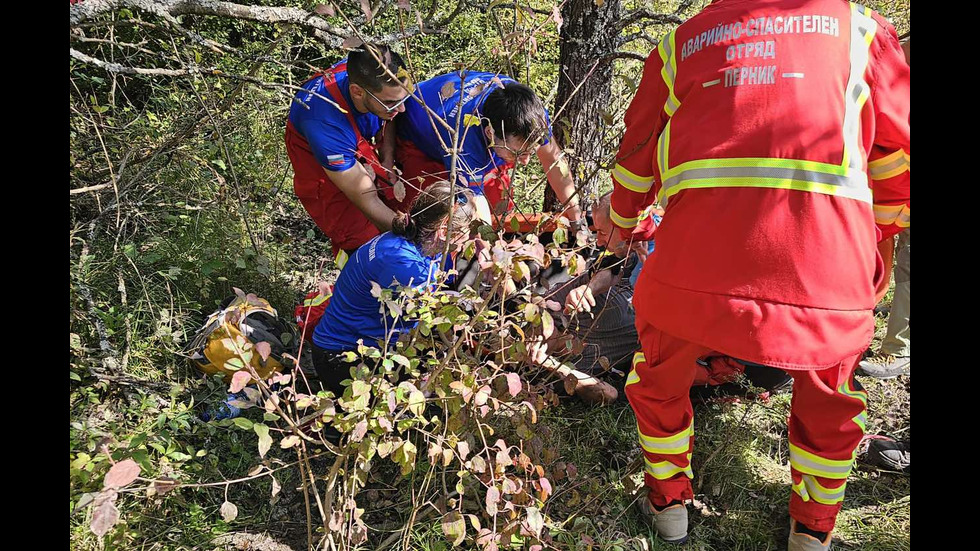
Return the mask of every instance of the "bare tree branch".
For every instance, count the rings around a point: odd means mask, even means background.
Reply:
[[[506,3],[502,3],[494,4],[490,9],[515,9],[516,7],[539,14],[551,16],[552,12],[551,10],[544,9],[525,6],[519,6],[515,3],[510,2]],[[488,8],[487,4],[477,3],[472,3],[471,6],[478,9],[487,10]]]
[[[614,31],[620,31],[631,25],[639,23],[650,24],[673,24],[678,25],[684,22],[684,19],[675,14],[667,14],[656,12],[646,8],[641,8],[626,14],[617,22],[613,26]]]
[[[176,25],[174,18],[183,15],[214,16],[274,24],[290,24],[313,30],[315,35],[331,47],[341,47],[344,38],[350,36],[350,32],[345,28],[334,26],[318,15],[299,8],[246,5],[217,0],[86,0],[70,6],[70,28],[77,27],[100,15],[112,12],[121,8],[139,9],[156,15]],[[370,42],[385,43],[394,42],[406,36],[422,33],[437,33],[436,29],[410,27],[403,33],[390,33],[368,38]],[[452,15],[442,21],[447,22],[457,15],[461,9],[458,5]],[[186,29],[180,28],[182,32],[189,33]],[[204,41],[209,45],[213,45],[211,41]],[[360,19],[355,19],[353,23],[358,23]],[[387,4],[382,1],[381,8]],[[197,36],[191,33],[197,41]]]
[[[642,39],[646,41],[651,47],[656,48],[659,44],[659,40],[653,37],[647,31],[640,31],[626,35],[621,36],[616,40],[618,46],[622,46],[635,40]]]

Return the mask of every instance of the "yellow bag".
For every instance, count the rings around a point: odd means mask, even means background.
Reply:
[[[197,333],[186,351],[195,365],[206,374],[222,373],[226,382],[230,382],[234,373],[250,366],[259,377],[266,379],[274,373],[292,369],[294,362],[284,354],[296,357],[297,333],[292,326],[280,320],[276,311],[267,301],[252,295],[239,294],[224,301],[219,310],[210,315],[203,326]],[[258,343],[269,343],[269,355],[263,360]]]

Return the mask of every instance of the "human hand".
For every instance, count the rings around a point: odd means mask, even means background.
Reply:
[[[566,298],[565,305],[565,312],[573,315],[585,312],[591,312],[591,309],[597,304],[592,292],[588,285],[582,285],[571,290]]]

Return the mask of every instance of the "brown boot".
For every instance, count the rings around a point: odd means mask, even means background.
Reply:
[[[831,548],[832,533],[828,532],[822,541],[813,535],[801,531],[802,525],[798,525],[795,519],[791,519],[791,526],[788,543],[788,551],[829,551]]]
[[[677,544],[685,543],[688,538],[688,512],[686,506],[682,503],[675,504],[658,511],[649,500],[647,496],[643,496],[639,503],[640,509],[647,521],[656,531],[660,539],[668,543]]]

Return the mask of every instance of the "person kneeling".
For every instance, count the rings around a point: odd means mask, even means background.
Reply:
[[[392,231],[381,234],[361,246],[342,269],[329,304],[313,333],[313,363],[319,379],[325,388],[338,396],[343,394],[342,381],[349,378],[350,364],[343,360],[343,352],[357,350],[359,340],[369,346],[374,345],[385,348],[396,341],[399,334],[412,328],[415,323],[393,318],[379,310],[378,298],[372,294],[372,282],[393,289],[400,286],[431,287],[435,285],[435,272],[447,260],[442,257],[448,241],[452,250],[467,239],[469,226],[474,217],[472,192],[443,181],[434,184],[419,195],[412,204],[411,213],[396,216],[392,224]]]

